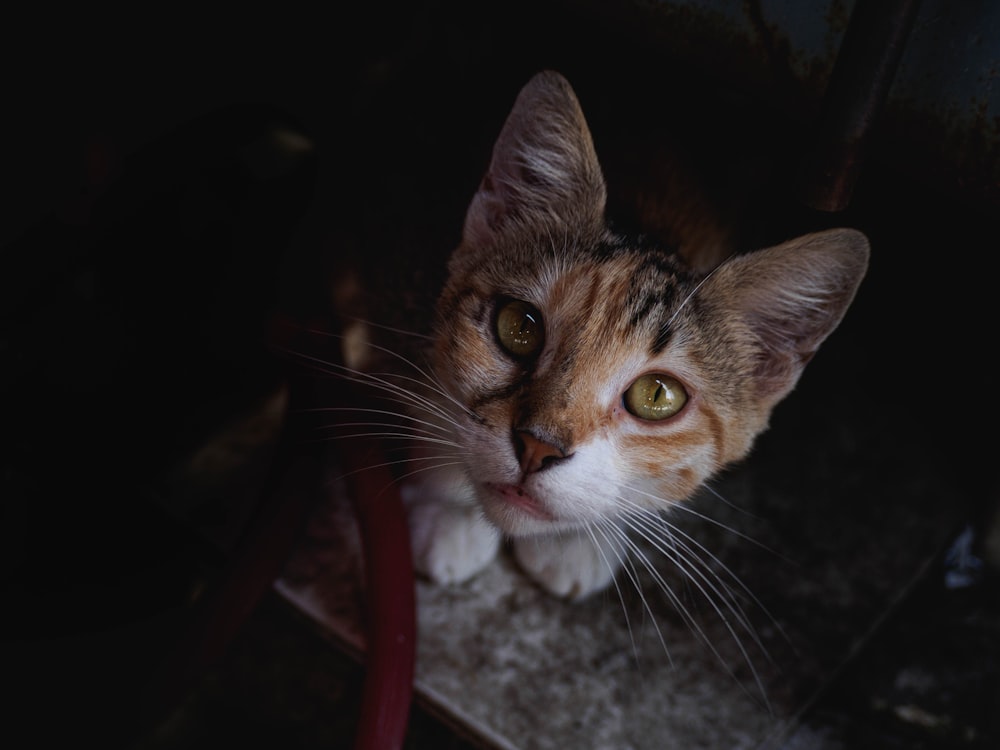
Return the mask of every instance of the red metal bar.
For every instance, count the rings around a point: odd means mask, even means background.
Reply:
[[[394,750],[402,747],[408,724],[415,661],[416,629],[414,576],[406,516],[394,479],[384,464],[386,459],[373,441],[345,441],[343,453],[349,473],[348,485],[356,510],[363,540],[367,586],[368,642],[365,679],[354,750]]]

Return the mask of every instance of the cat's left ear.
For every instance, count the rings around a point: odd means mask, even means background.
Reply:
[[[533,77],[521,90],[494,146],[490,165],[467,211],[464,230],[464,241],[475,247],[487,244],[500,232],[512,226],[532,226],[584,228],[602,222],[606,200],[605,184],[587,124],[578,101],[568,81],[559,73],[544,71]]]
[[[866,272],[870,253],[868,240],[862,233],[851,229],[833,229],[803,236],[770,248],[734,257],[717,269],[703,284],[703,293],[712,306],[721,305],[722,314],[734,316],[748,326],[754,349],[754,375],[758,394],[764,404],[775,404],[792,390],[806,365],[826,338],[835,330],[849,307]]]

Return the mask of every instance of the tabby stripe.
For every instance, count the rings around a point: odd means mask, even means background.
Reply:
[[[670,341],[674,330],[671,324],[673,317],[671,314],[668,318],[665,314],[665,319],[661,321],[656,335],[650,348],[651,355],[658,355],[666,348]]]
[[[638,290],[633,287],[629,292],[629,297],[627,301],[627,307],[634,310],[628,321],[629,328],[636,328],[639,324],[647,318],[657,301],[657,297],[649,293],[643,293],[643,290]]]
[[[706,405],[703,405],[700,410],[706,417],[710,423],[709,429],[711,434],[714,451],[714,459],[716,463],[720,462],[724,454],[723,446],[724,432],[723,422],[717,413]]]
[[[522,388],[522,384],[521,380],[516,380],[501,388],[485,391],[474,397],[469,404],[469,408],[473,411],[478,411],[481,407],[494,402],[504,400],[509,398],[518,392]]]
[[[600,262],[605,262],[613,259],[629,249],[628,245],[621,236],[613,236],[600,241],[591,251],[591,256],[596,260]]]

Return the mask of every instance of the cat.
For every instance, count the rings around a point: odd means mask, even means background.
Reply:
[[[460,242],[449,258],[435,308],[421,334],[407,335],[344,302],[344,368],[356,379],[377,387],[405,408],[398,428],[411,445],[400,475],[417,571],[438,585],[465,581],[487,567],[509,539],[518,565],[535,582],[556,596],[578,600],[609,586],[622,566],[630,526],[681,503],[721,469],[743,459],[768,424],[772,410],[795,386],[807,363],[846,313],[867,270],[870,244],[861,232],[847,228],[816,232],[758,251],[733,253],[722,232],[680,228],[669,250],[649,238],[616,233],[607,220],[608,189],[591,133],[574,90],[561,74],[543,70],[522,87],[494,145],[488,168],[466,211]],[[687,209],[679,192],[661,210],[682,226]],[[421,311],[417,305],[402,316],[413,325]],[[381,417],[371,414],[368,429],[378,431]]]

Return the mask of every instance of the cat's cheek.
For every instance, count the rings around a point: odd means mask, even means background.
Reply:
[[[545,507],[556,521],[569,528],[580,527],[607,519],[618,514],[617,499],[621,493],[622,485],[621,464],[611,444],[606,439],[598,439],[579,447],[570,462],[538,476],[530,487],[531,491],[541,499]]]
[[[480,423],[487,426],[492,425],[509,424],[510,420],[508,412],[503,400],[496,397],[497,392],[506,389],[520,377],[521,373],[509,363],[495,359],[481,360],[471,355],[458,364],[444,368],[445,374],[439,379],[453,402],[442,405],[446,409],[458,404],[469,412],[476,414]],[[484,387],[484,384],[501,384],[498,386]]]
[[[490,337],[478,328],[470,326],[460,326],[437,333],[434,354],[434,368],[439,380],[450,394],[464,404],[473,403],[483,392],[483,384],[508,383],[515,375],[513,363],[499,357]]]
[[[615,449],[616,462],[619,470],[619,496],[627,499],[628,504],[658,511],[667,509],[692,495],[707,476],[716,469],[712,447],[699,442],[689,443],[682,436],[673,434],[651,435],[638,432],[620,436]]]

